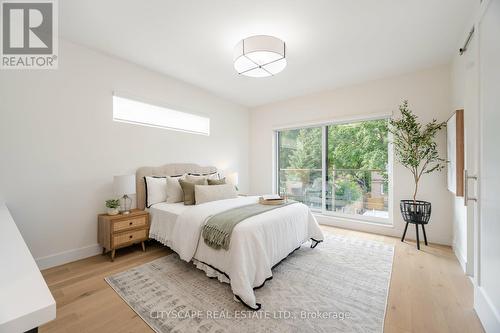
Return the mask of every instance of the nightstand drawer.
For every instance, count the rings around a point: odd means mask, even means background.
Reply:
[[[115,247],[124,244],[140,240],[143,240],[147,239],[147,229],[141,229],[143,230],[138,230],[134,231],[121,233],[119,234],[113,235],[113,243]]]
[[[115,221],[113,224],[113,232],[115,232],[122,231],[139,227],[142,227],[147,225],[147,217],[141,216],[142,217],[138,217],[120,221]]]
[[[111,261],[114,260],[116,248],[117,249],[129,246],[137,243],[141,243],[142,250],[145,251],[145,246],[144,241],[148,240],[149,236],[149,216],[148,212],[136,209],[134,209],[129,214],[123,215],[118,215],[98,214],[98,239],[99,243],[103,248],[103,254],[104,254],[111,250]]]

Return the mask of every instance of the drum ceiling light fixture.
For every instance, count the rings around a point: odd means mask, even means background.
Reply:
[[[234,53],[234,68],[239,74],[251,77],[266,77],[274,75],[280,72],[285,68],[287,64],[285,51],[286,47],[284,42],[276,37],[264,35],[257,35],[243,39],[235,46]]]

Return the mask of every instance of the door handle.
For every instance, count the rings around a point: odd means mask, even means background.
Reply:
[[[464,206],[466,206],[468,205],[468,201],[472,201],[477,202],[478,199],[475,197],[469,197],[468,192],[468,184],[470,179],[476,180],[477,182],[478,178],[476,175],[469,175],[467,170],[464,170]]]

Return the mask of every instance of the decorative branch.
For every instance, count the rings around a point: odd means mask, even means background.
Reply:
[[[397,160],[406,168],[411,172],[414,178],[414,189],[413,200],[416,201],[419,186],[419,182],[423,174],[428,174],[436,171],[440,171],[445,168],[447,161],[439,156],[435,139],[438,132],[447,126],[445,122],[439,122],[435,119],[424,127],[418,122],[418,118],[409,108],[407,99],[399,107],[402,117],[399,119],[391,119],[389,122],[389,130],[393,137],[393,143]]]

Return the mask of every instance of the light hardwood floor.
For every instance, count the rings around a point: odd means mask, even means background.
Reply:
[[[473,292],[471,282],[464,275],[450,247],[437,245],[421,246],[422,251],[417,251],[413,242],[402,243],[396,238],[328,227],[323,227],[325,231],[355,237],[368,238],[395,245],[395,255],[385,321],[385,332],[454,332],[483,332],[479,319],[472,308],[473,300]],[[104,280],[105,277],[171,253],[168,249],[153,243],[148,246],[146,252],[141,252],[137,246],[120,250],[114,262],[110,262],[107,256],[96,256],[43,271],[43,275],[56,300],[57,306],[57,319],[41,327],[39,332],[153,332],[107,284]]]

